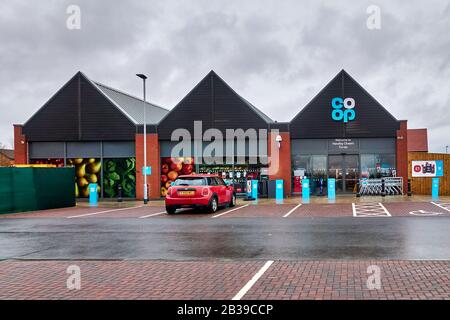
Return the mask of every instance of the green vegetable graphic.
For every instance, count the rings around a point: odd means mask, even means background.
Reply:
[[[109,197],[113,198],[118,196],[118,186],[120,185],[122,189],[122,196],[124,197],[135,198],[136,165],[135,158],[127,158],[125,159],[106,159],[104,162],[104,177],[103,181],[104,185],[104,193],[105,197]]]

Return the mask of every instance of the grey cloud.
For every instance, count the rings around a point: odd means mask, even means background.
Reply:
[[[77,71],[82,70],[93,79],[140,96],[140,83],[133,74],[143,72],[150,74],[149,96],[153,102],[172,108],[209,70],[214,69],[241,94],[273,118],[282,121],[289,121],[343,67],[398,118],[408,119],[411,127],[430,127],[430,145],[434,150],[442,151],[444,146],[449,144],[450,129],[448,109],[450,105],[449,82],[450,70],[450,2],[442,0],[397,2],[389,1],[276,1],[272,0],[222,1],[137,1],[42,0],[39,4],[23,0],[3,0],[0,4],[0,112],[0,142],[12,143],[12,123],[23,123]],[[70,31],[65,27],[66,9],[69,4],[78,4],[82,11],[82,30]],[[366,29],[366,7],[372,4],[380,5],[382,12],[382,29],[377,32]]]

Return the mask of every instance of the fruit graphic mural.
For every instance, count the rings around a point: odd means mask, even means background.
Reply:
[[[75,166],[75,189],[76,197],[85,198],[89,197],[89,189],[88,187],[89,183],[99,183],[97,190],[99,194],[101,190],[100,184],[101,166],[101,160],[97,158],[73,158],[71,159],[67,159],[67,166]]]
[[[104,196],[112,198],[118,197],[118,186],[122,187],[122,197],[129,198],[135,198],[136,194],[136,162],[135,158],[125,158],[121,159],[120,158],[116,159],[104,159],[103,180]]]
[[[176,158],[166,157],[162,157],[161,160],[161,196],[164,197],[167,195],[167,190],[170,186],[172,182],[176,180],[179,175],[188,175],[193,174],[195,169],[193,157],[180,157]]]

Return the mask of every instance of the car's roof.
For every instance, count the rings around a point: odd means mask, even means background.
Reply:
[[[180,178],[198,178],[215,177],[219,177],[218,175],[212,174],[192,174],[190,175],[181,175],[177,177]]]

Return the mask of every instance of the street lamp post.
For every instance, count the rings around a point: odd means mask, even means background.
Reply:
[[[147,154],[146,133],[146,82],[147,76],[143,74],[137,74],[135,75],[143,80],[143,93],[144,113],[144,123],[143,125],[144,143],[144,184],[143,188],[144,192],[144,204],[148,204],[147,180]]]

